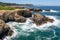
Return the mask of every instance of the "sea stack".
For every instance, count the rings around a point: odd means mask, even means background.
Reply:
[[[45,23],[50,22],[52,23],[54,20],[44,16],[40,15],[42,14],[35,13],[37,14],[34,14],[32,19],[34,22],[35,23],[37,24],[35,25],[41,25]]]

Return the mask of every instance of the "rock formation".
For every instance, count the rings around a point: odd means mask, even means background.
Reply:
[[[37,14],[34,14],[32,19],[34,22],[35,23],[37,24],[35,25],[39,25],[49,22],[53,23],[52,22],[55,20],[51,19],[47,18],[49,17],[42,16],[41,14],[35,13]]]
[[[13,32],[10,28],[6,23],[11,21],[20,22],[21,23],[26,22],[26,18],[32,17],[32,15],[31,11],[24,9],[20,9],[22,10],[19,9],[17,10],[0,10],[0,39],[4,38],[6,36],[11,36]],[[47,17],[43,16],[40,14],[37,13],[33,15],[32,21],[35,21],[33,22],[37,24],[35,25],[40,25],[45,23],[50,22],[52,23],[54,20]],[[34,10],[38,12],[38,11],[42,11],[40,10]],[[32,10],[32,9],[31,8],[31,10]]]
[[[21,23],[26,21],[26,18],[22,16],[15,14],[15,17],[14,18],[16,22],[21,22]]]
[[[10,30],[11,30],[9,27],[4,21],[0,19],[0,39],[2,39],[6,36],[8,35],[9,31]],[[12,30],[12,32],[13,32],[13,31]],[[10,34],[9,33],[9,35],[10,35]]]
[[[34,12],[42,12],[42,9],[34,9]]]
[[[17,14],[23,16],[24,17],[28,17],[26,18],[31,17],[32,17],[32,15],[31,11],[27,10],[17,10]]]
[[[4,20],[5,22],[14,21],[21,22],[25,22],[27,17],[32,17],[32,15],[31,11],[25,10],[21,9],[23,10],[1,10],[0,13],[0,19]]]

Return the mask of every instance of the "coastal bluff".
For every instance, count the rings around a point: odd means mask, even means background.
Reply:
[[[40,15],[42,14],[37,13],[33,14],[33,18],[32,16],[32,12],[30,10],[26,9],[18,9],[14,10],[0,10],[0,39],[2,39],[6,36],[10,36],[14,33],[13,32],[9,27],[10,26],[5,23],[10,22],[12,21],[22,23],[26,22],[27,19],[25,18],[31,18],[31,19],[36,25],[40,25],[45,23],[50,22],[52,23],[54,20],[47,17]]]

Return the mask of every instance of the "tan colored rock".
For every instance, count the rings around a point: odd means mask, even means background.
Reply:
[[[1,39],[6,36],[8,35],[9,30],[11,30],[7,24],[1,19],[0,20],[0,39]]]
[[[44,17],[40,14],[36,13],[35,15],[34,13],[34,18],[39,19],[40,19]]]
[[[35,13],[37,14],[34,14],[32,19],[34,22],[35,23],[37,24],[35,25],[41,25],[45,23],[50,22],[52,23],[54,20],[44,16],[40,15],[42,14]]]
[[[21,22],[22,23],[26,21],[26,18],[22,16],[18,15],[14,15],[16,16],[14,17],[16,22]]]

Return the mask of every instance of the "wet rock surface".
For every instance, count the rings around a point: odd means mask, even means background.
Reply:
[[[7,24],[2,20],[0,18],[0,39],[2,39],[6,36],[8,35],[9,31],[10,30],[11,30]],[[9,33],[9,35],[10,35],[10,34]]]
[[[32,17],[32,15],[31,11],[25,10],[11,10],[13,11],[9,10],[1,10],[0,13],[0,19],[4,20],[6,22],[13,21],[15,21],[20,22],[18,21],[22,22],[25,22],[26,20],[27,19],[25,18]]]
[[[13,32],[10,28],[6,23],[12,21],[23,23],[26,22],[26,18],[27,18],[31,17],[32,17],[32,18],[31,20],[37,25],[41,25],[45,23],[50,22],[52,23],[54,20],[47,17],[40,15],[42,14],[35,13],[33,16],[33,17],[32,16],[32,12],[28,10],[22,10],[24,9],[20,10],[0,10],[0,38],[1,40],[6,36],[10,36],[14,33]],[[35,10],[36,12],[41,11],[43,10]],[[32,8],[31,10],[33,10]]]
[[[26,18],[22,16],[17,15],[16,14],[14,18],[16,22],[21,22],[22,23],[26,21]]]
[[[17,14],[28,18],[28,17],[32,17],[32,15],[31,11],[25,10],[19,10],[18,9]]]
[[[35,23],[37,24],[35,25],[41,25],[45,23],[49,22],[53,23],[54,20],[44,16],[40,15],[42,14],[35,13],[37,14],[34,14],[32,19],[34,22]]]
[[[12,21],[18,22],[22,23],[25,22],[27,17],[31,17],[32,15],[33,14],[29,11],[25,10],[0,10],[0,40],[4,40],[2,39],[6,37],[6,36],[10,36],[14,33],[13,32],[10,28],[6,23]]]

